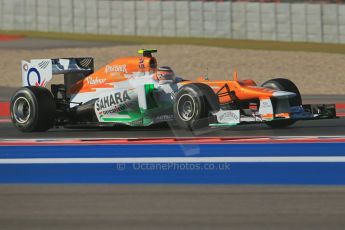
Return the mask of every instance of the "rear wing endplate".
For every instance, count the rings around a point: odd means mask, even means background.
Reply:
[[[23,86],[45,86],[53,77],[53,75],[63,74],[63,75],[76,73],[78,74],[82,74],[85,76],[93,73],[94,69],[94,63],[93,58],[87,57],[83,58],[69,58],[47,59],[33,59],[28,62],[23,60],[21,63],[22,71],[22,82]]]

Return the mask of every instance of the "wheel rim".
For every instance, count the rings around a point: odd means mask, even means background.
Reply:
[[[177,104],[178,114],[180,118],[184,121],[190,121],[193,117],[195,113],[195,102],[193,97],[187,94],[185,94],[180,97]]]
[[[25,123],[29,120],[31,110],[29,101],[25,98],[24,97],[20,97],[15,100],[13,108],[13,112],[14,118],[17,122],[22,124]]]

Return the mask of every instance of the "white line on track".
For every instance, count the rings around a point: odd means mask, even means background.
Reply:
[[[121,163],[211,163],[222,163],[226,162],[233,163],[320,163],[345,162],[345,156],[293,156],[289,157],[154,157],[132,158],[40,158],[18,159],[0,159],[0,164],[88,164]]]

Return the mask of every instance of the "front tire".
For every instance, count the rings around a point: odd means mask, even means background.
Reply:
[[[200,83],[193,83],[181,87],[179,91],[176,95],[174,105],[174,113],[175,119],[178,125],[182,128],[188,130],[193,130],[197,126],[198,122],[203,120],[205,117],[207,121],[210,111],[218,111],[220,106],[219,105],[218,97],[211,88],[207,85]],[[204,126],[203,122],[201,122]]]
[[[275,79],[269,80],[262,84],[262,87],[269,88],[271,89],[284,91],[291,92],[295,93],[297,95],[294,97],[289,99],[289,102],[290,106],[298,106],[302,105],[302,98],[298,88],[297,87],[291,80],[283,78],[277,78]],[[286,120],[275,120],[268,122],[266,122],[267,125],[273,128],[284,128],[288,127],[292,125],[297,121],[295,120],[288,119]]]
[[[12,122],[16,128],[23,132],[39,132],[46,131],[52,127],[54,123],[56,108],[55,102],[53,96],[49,90],[42,87],[29,86],[18,89],[12,97],[10,105],[11,118]]]

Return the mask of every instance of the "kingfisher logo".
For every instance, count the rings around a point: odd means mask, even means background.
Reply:
[[[106,74],[116,72],[120,72],[127,73],[127,67],[124,63],[124,65],[107,65],[105,68],[105,72]]]
[[[220,120],[235,120],[235,121],[239,120],[239,118],[237,114],[230,111],[228,111],[228,112],[221,115],[219,117]]]
[[[240,115],[239,110],[234,110],[232,111],[220,111],[216,113],[218,122],[221,123],[239,123],[240,121]]]

